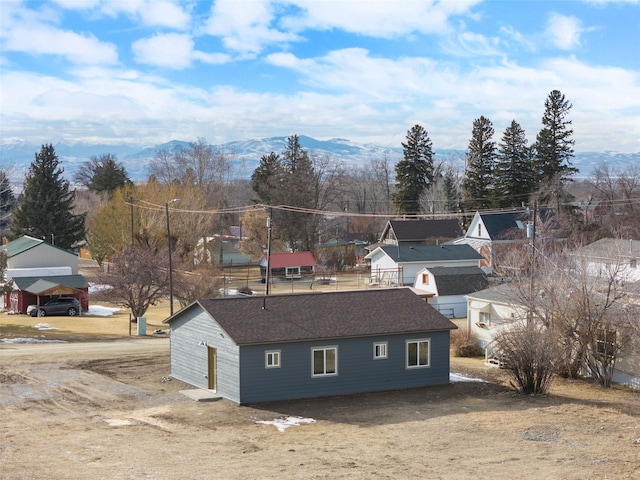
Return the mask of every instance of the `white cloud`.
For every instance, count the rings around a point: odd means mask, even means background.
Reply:
[[[191,16],[183,7],[172,1],[168,0],[101,0],[100,9],[104,14],[115,17],[121,14],[127,15],[131,18],[139,20],[144,26],[158,26],[171,28],[181,30],[188,28],[191,22]]]
[[[285,18],[282,24],[295,30],[307,28],[330,30],[335,28],[354,33],[380,38],[389,38],[409,35],[413,33],[447,33],[450,29],[448,22],[450,16],[468,14],[471,7],[480,2],[478,0],[441,1],[429,0],[410,0],[398,2],[382,1],[354,0],[339,2],[332,2],[329,9],[326,2],[312,0],[292,0],[292,3],[302,10],[299,15]]]
[[[225,48],[244,54],[257,54],[268,44],[288,42],[300,39],[295,35],[281,31],[270,26],[274,19],[274,13],[271,3],[267,0],[242,1],[230,0],[217,0],[212,7],[211,14],[204,28],[204,33],[222,37]]]
[[[102,42],[92,35],[83,35],[67,30],[62,30],[45,24],[33,23],[7,27],[2,35],[3,43],[2,47],[4,51],[17,51],[35,55],[41,55],[45,54],[62,56],[72,63],[81,64],[115,64],[118,59],[117,49],[114,44]]]
[[[159,34],[152,37],[138,40],[132,44],[132,50],[134,54],[136,62],[144,64],[169,68],[174,69],[183,69],[191,66],[192,54],[194,43],[190,35],[171,33],[169,34]]]
[[[548,42],[558,48],[564,50],[570,50],[581,45],[581,41],[580,37],[583,30],[581,26],[581,22],[578,18],[571,16],[567,16],[556,13],[552,13],[549,18],[545,32],[546,37]]]
[[[479,34],[468,32],[462,32],[454,36],[449,36],[446,41],[440,43],[441,48],[446,52],[452,55],[464,57],[493,56],[502,56],[504,53],[499,49],[500,41],[497,37],[490,38]]]

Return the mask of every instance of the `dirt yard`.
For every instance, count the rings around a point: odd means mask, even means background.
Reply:
[[[522,397],[508,390],[500,370],[485,367],[480,360],[452,359],[452,371],[487,382],[456,382],[448,386],[322,399],[292,401],[242,407],[224,401],[196,403],[178,392],[189,387],[169,378],[168,337],[117,337],[103,342],[85,332],[79,338],[67,329],[40,333],[37,337],[73,340],[68,343],[22,344],[0,343],[0,479],[85,479],[104,478],[133,479],[395,479],[412,478],[435,479],[640,479],[640,392],[618,387],[604,390],[590,382],[557,380],[547,397]],[[0,323],[0,338],[28,333],[30,319],[3,317]],[[291,417],[296,425],[280,429],[268,422]],[[83,318],[71,320],[102,323],[122,320]],[[46,320],[59,325],[68,320],[61,317]]]

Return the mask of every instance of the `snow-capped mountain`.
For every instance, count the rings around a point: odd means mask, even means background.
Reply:
[[[132,180],[139,181],[146,179],[148,175],[148,164],[158,150],[165,149],[171,152],[189,145],[187,141],[174,140],[163,144],[144,147],[137,145],[117,144],[117,145],[59,142],[53,143],[66,176],[71,180],[81,164],[92,157],[107,153],[114,154],[123,164]],[[369,144],[358,144],[345,139],[320,140],[301,135],[299,139],[301,146],[311,153],[319,155],[329,155],[343,161],[348,165],[365,165],[373,160],[387,158],[392,164],[402,158],[402,147],[385,147]],[[238,175],[248,178],[258,164],[261,157],[272,152],[281,153],[287,144],[287,137],[283,136],[229,142],[213,146],[231,156],[237,168]],[[20,187],[36,152],[40,150],[41,145],[21,141],[10,143],[3,143],[0,147],[0,167],[8,172],[14,186]],[[622,170],[632,163],[640,163],[640,153],[592,152],[575,153],[573,165],[580,170],[580,176],[588,176],[596,166],[605,162],[611,167]],[[435,161],[453,162],[455,168],[462,169],[464,165],[464,150],[436,150]]]

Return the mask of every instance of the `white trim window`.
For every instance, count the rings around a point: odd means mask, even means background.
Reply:
[[[281,350],[266,350],[265,353],[265,368],[280,368],[281,364]]]
[[[374,342],[373,345],[373,358],[376,359],[386,359],[388,355],[387,354],[388,345],[387,342]]]
[[[338,346],[329,346],[327,347],[322,347],[312,348],[311,351],[312,377],[328,376],[334,376],[338,374]]]
[[[301,267],[297,266],[295,267],[285,267],[285,277],[289,279],[292,278],[301,278]]]
[[[406,366],[408,369],[417,368],[425,368],[430,366],[430,339],[418,339],[414,340],[406,340]]]

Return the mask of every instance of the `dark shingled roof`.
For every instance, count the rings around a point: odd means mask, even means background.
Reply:
[[[401,246],[390,245],[381,247],[382,250],[397,263],[406,262],[422,262],[445,261],[470,260],[479,260],[483,258],[480,254],[469,245],[425,245]]]
[[[484,225],[491,239],[499,239],[509,235],[509,231],[522,231],[524,236],[527,233],[518,225],[517,220],[523,223],[522,224],[528,221],[529,217],[526,212],[520,211],[515,212],[491,213],[480,213]]]
[[[200,300],[189,307],[200,305],[227,333],[238,345],[286,342],[407,333],[422,333],[430,331],[449,330],[457,328],[454,324],[408,288],[359,291],[348,291],[260,297],[230,297]],[[169,323],[179,316],[181,312],[164,321]]]
[[[388,226],[394,233],[396,239],[400,242],[405,242],[409,241],[416,242],[421,242],[430,239],[452,239],[457,238],[463,235],[460,225],[456,219],[424,219],[420,220],[390,220]]]
[[[434,275],[439,295],[464,295],[482,290],[488,288],[488,281],[483,271],[477,266],[471,267],[436,267],[427,269]]]

